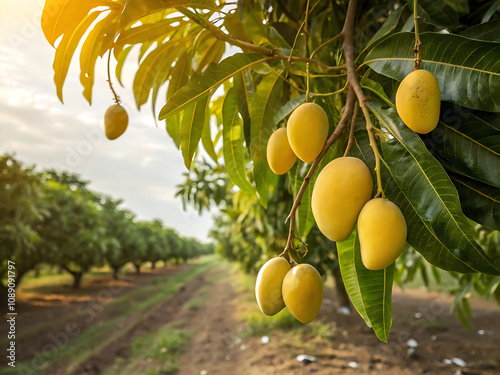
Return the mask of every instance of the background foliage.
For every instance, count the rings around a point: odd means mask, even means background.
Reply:
[[[13,261],[16,265],[16,286],[20,281],[25,273],[44,263],[61,268],[72,274],[74,281],[73,287],[78,289],[83,274],[87,272],[93,267],[99,267],[108,264],[113,271],[113,276],[117,279],[121,268],[128,262],[133,262],[138,273],[142,264],[149,262],[154,266],[158,261],[169,262],[181,262],[213,251],[212,245],[204,245],[193,239],[182,238],[169,228],[165,228],[159,220],[148,221],[136,221],[134,213],[119,207],[123,202],[91,191],[87,187],[88,182],[80,180],[79,176],[51,170],[37,172],[31,167],[25,167],[13,155],[0,155],[0,201],[2,205],[0,219],[0,281],[5,281],[7,274],[7,260]]]

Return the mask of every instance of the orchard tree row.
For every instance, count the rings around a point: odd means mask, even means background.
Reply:
[[[135,267],[138,273],[143,263],[150,262],[153,268],[158,261],[169,262],[183,262],[189,259],[212,251],[211,246],[201,244],[195,240],[180,237],[174,230],[164,227],[159,220],[147,221],[137,221],[133,213],[120,207],[122,201],[89,190],[87,186],[88,182],[82,180],[76,175],[50,170],[38,172],[31,167],[26,167],[12,155],[2,155],[0,159],[0,278],[3,282],[7,275],[7,260],[15,262],[17,285],[27,272],[42,264],[52,265],[65,270],[73,276],[73,288],[79,288],[83,275],[93,267],[100,267],[107,264],[112,270],[114,278],[118,280],[120,269],[130,261]]]

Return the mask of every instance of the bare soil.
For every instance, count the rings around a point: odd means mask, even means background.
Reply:
[[[242,306],[248,303],[248,295],[241,294],[235,287],[231,274],[219,267],[186,283],[179,292],[163,303],[145,319],[129,330],[124,338],[112,343],[81,366],[77,374],[99,375],[118,358],[127,358],[127,349],[130,341],[168,323],[181,321],[183,329],[190,330],[193,335],[180,360],[180,368],[175,375],[212,374],[222,375],[313,374],[384,374],[392,375],[421,374],[480,374],[491,375],[500,373],[500,309],[494,302],[472,299],[473,317],[471,321],[474,331],[469,333],[449,312],[451,300],[447,295],[416,290],[395,290],[393,296],[393,325],[389,338],[389,345],[380,342],[354,310],[348,315],[341,313],[334,291],[327,290],[322,308],[317,319],[331,325],[326,338],[298,336],[292,332],[274,331],[268,333],[269,343],[263,344],[260,337],[241,338],[246,326]],[[110,282],[108,278],[94,279],[91,285],[78,292],[62,289],[24,299],[20,304],[19,332],[24,333],[18,343],[18,360],[29,360],[35,351],[40,351],[48,341],[47,334],[62,328],[69,319],[79,319],[74,309],[84,301],[89,301]],[[109,298],[116,298],[135,289],[150,285],[156,276],[174,274],[188,266],[150,271],[124,283],[121,291],[114,294]],[[92,325],[113,318],[118,312],[107,308],[97,312]],[[189,306],[188,301],[200,296],[201,289],[206,292],[206,300],[198,307]],[[296,360],[301,353],[316,357],[316,361],[308,364]],[[408,344],[410,339],[414,339],[419,346],[411,350]],[[64,374],[64,369],[52,374]]]

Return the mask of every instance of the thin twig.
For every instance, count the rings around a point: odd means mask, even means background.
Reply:
[[[359,107],[359,105],[357,101],[354,108],[353,116],[352,117],[348,143],[344,154],[344,157],[348,156],[352,147],[354,143],[354,135],[356,120]]]
[[[341,32],[332,38],[323,43],[319,46],[311,53],[310,58],[312,59],[315,55],[318,52],[323,48],[332,43],[339,40],[339,39],[343,38],[343,33]]]

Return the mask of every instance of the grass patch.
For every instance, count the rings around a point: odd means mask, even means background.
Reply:
[[[0,375],[13,375],[19,373],[19,368],[26,369],[24,373],[29,374],[33,363],[42,364],[45,373],[54,373],[53,368],[65,369],[64,373],[69,375],[75,372],[81,364],[113,342],[118,340],[160,308],[165,301],[174,294],[185,284],[197,276],[214,267],[218,262],[218,256],[205,256],[193,263],[191,267],[175,275],[163,277],[161,282],[145,287],[136,289],[105,305],[106,309],[115,309],[121,312],[114,318],[89,327],[83,326],[79,328],[85,331],[57,350],[38,353],[32,360],[24,363],[16,363],[16,369],[6,369],[0,372]],[[137,296],[146,296],[140,303],[133,299]]]
[[[304,325],[297,320],[296,320],[287,309],[284,309],[277,314],[271,317],[265,315],[260,311],[253,311],[247,314],[244,319],[246,324],[246,326],[242,333],[243,338],[251,336],[259,336],[267,334],[271,331],[276,330],[290,330]]]
[[[166,326],[157,331],[133,340],[130,346],[130,356],[127,361],[119,359],[115,362],[114,366],[104,373],[106,375],[133,374],[144,373],[150,375],[158,375],[171,373],[179,369],[178,361],[182,351],[189,341],[192,334],[188,331],[179,329],[180,322],[172,326]]]

